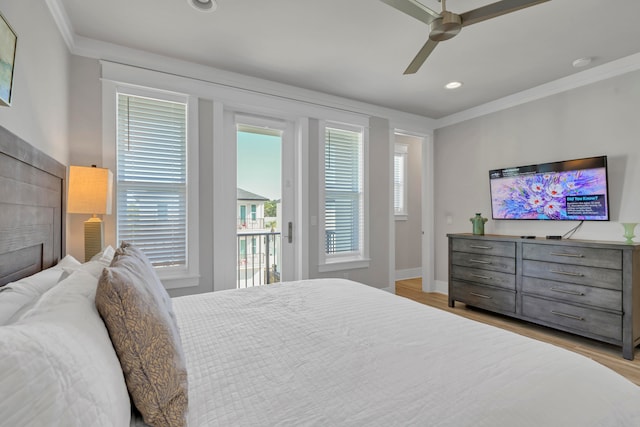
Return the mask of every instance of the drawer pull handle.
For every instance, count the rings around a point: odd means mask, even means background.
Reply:
[[[491,246],[475,245],[470,245],[471,248],[478,249],[482,249],[489,250],[493,248]]]
[[[491,280],[491,277],[482,275],[478,275],[478,274],[471,273],[470,275],[473,277],[482,279],[487,280]]]
[[[487,299],[492,299],[492,297],[490,296],[485,295],[476,293],[474,292],[470,292],[471,295],[482,298]]]
[[[488,265],[492,263],[489,261],[473,259],[471,259],[468,261],[472,263],[483,264]]]
[[[581,254],[564,253],[558,252],[550,252],[551,255],[565,257],[580,258],[582,258],[585,257]]]
[[[582,321],[586,320],[582,317],[578,316],[559,312],[552,310],[551,313],[555,315],[572,319]]]
[[[551,273],[559,274],[568,276],[579,277],[583,277],[584,275],[582,273],[568,272],[556,270],[550,270]]]
[[[561,293],[578,296],[584,296],[585,294],[581,292],[568,290],[551,287],[550,290],[556,292]]]

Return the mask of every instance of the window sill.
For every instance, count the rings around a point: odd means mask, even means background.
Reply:
[[[165,288],[166,289],[173,289],[193,287],[198,287],[199,283],[200,276],[198,275],[191,276],[159,275],[159,277]]]
[[[408,219],[408,215],[404,214],[395,214],[395,220],[398,221],[407,221]]]
[[[353,259],[337,260],[330,262],[325,263],[318,266],[318,270],[320,273],[327,272],[346,270],[359,269],[364,268],[368,268],[370,263],[370,259]]]

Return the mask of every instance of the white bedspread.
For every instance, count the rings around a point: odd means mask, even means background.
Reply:
[[[506,426],[510,427],[591,426],[640,426],[640,388],[596,362],[556,347],[460,317],[350,281],[332,279],[307,281],[176,298],[174,304],[180,327],[189,373],[189,426]]]

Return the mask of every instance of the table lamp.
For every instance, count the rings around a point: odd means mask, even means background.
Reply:
[[[113,175],[109,169],[103,168],[94,167],[70,166],[69,173],[68,201],[67,212],[75,214],[92,214],[91,218],[84,222],[85,254],[85,262],[103,249],[104,232],[103,221],[96,215],[101,214],[111,214],[112,204],[112,197]]]

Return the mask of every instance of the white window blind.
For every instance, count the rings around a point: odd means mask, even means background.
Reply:
[[[187,156],[186,103],[148,98],[119,93],[117,99],[117,238],[134,244],[144,251],[155,267],[184,266],[187,262]]]
[[[407,157],[408,147],[403,144],[395,144],[394,163],[394,214],[400,216],[407,216]]]
[[[364,214],[363,167],[363,132],[339,127],[327,126],[325,130],[324,173],[325,219],[325,254],[329,257],[333,255],[362,255]]]

